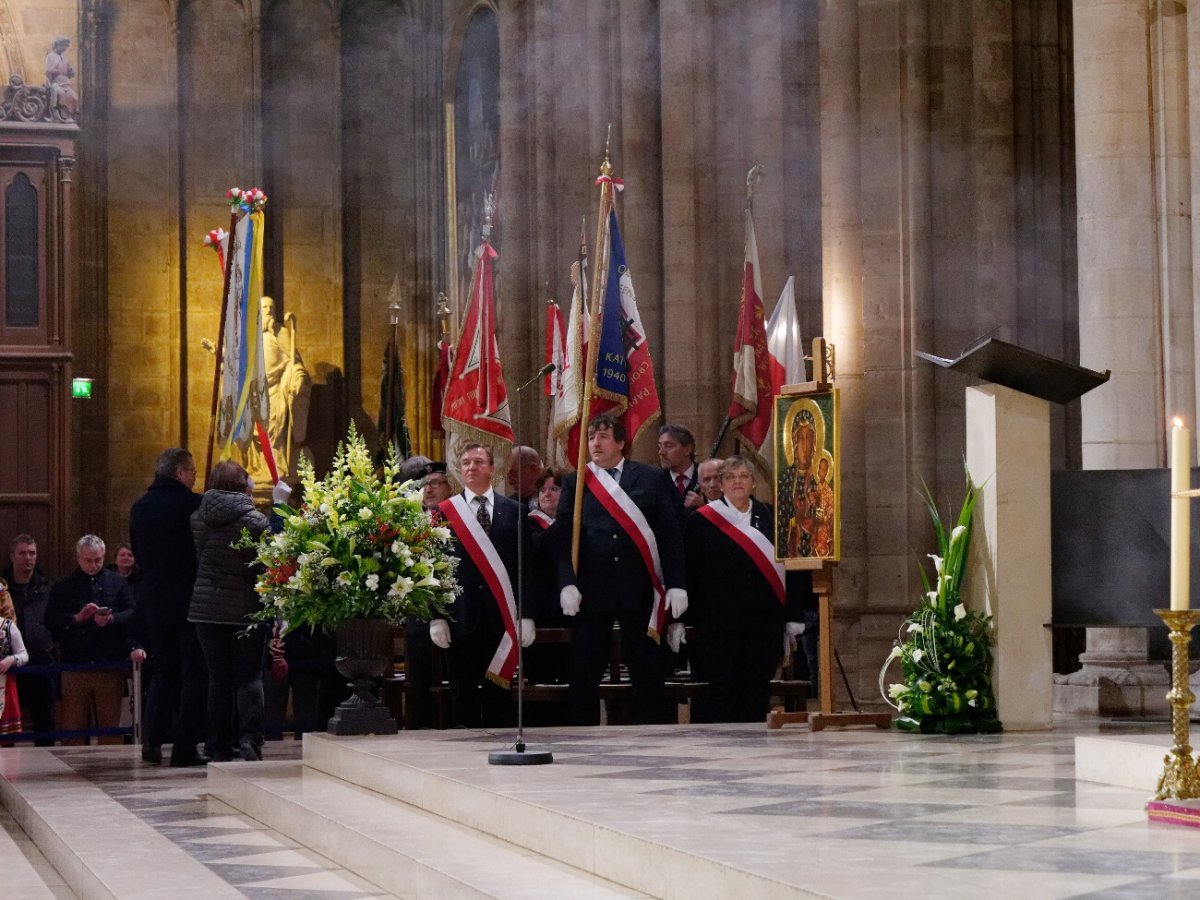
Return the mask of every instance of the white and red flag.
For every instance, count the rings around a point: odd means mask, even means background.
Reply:
[[[496,336],[493,262],[498,255],[485,239],[478,250],[471,292],[446,386],[442,414],[442,424],[446,434],[447,460],[457,460],[461,447],[470,442],[478,442],[491,448],[496,460],[496,472],[506,472],[514,436]]]
[[[782,379],[775,389],[776,394],[783,385],[807,382],[802,335],[796,307],[794,291],[794,276],[789,276],[767,326],[767,347],[774,364],[782,371]]]
[[[544,391],[546,396],[555,397],[560,386],[565,365],[567,348],[566,343],[566,327],[561,309],[556,302],[550,301],[547,306],[545,363],[555,367],[544,381]]]
[[[771,471],[771,431],[774,395],[783,383],[783,367],[769,353],[766,329],[761,276],[752,211],[747,208],[745,224],[745,250],[740,308],[734,343],[733,376],[733,399],[728,412],[731,427],[741,440],[745,450],[764,471]]]
[[[548,437],[548,464],[559,471],[574,469],[577,460],[579,423],[584,387],[583,373],[586,356],[586,323],[590,321],[587,306],[581,291],[578,261],[571,268],[571,277],[574,287],[571,306],[565,331],[565,342],[562,364],[550,380],[554,387]]]

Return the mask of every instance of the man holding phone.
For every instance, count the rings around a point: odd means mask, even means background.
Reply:
[[[59,643],[63,664],[112,664],[131,658],[144,658],[144,651],[131,642],[126,633],[127,625],[134,612],[134,603],[125,580],[116,572],[104,568],[105,544],[98,536],[88,534],[79,539],[76,550],[77,568],[51,587],[47,617],[49,625]],[[93,721],[96,728],[118,728],[125,682],[125,671],[114,668],[97,668],[62,672],[61,726],[66,731],[86,730]],[[122,743],[122,736],[102,736],[99,743]],[[86,737],[64,739],[63,744],[87,744]]]

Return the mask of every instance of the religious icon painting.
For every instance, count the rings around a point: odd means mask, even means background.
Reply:
[[[837,561],[840,557],[840,488],[838,394],[836,389],[802,394],[780,395],[775,398],[774,420],[776,471],[775,491],[776,513],[776,555],[780,561]]]

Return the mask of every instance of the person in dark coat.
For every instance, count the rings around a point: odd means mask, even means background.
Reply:
[[[495,468],[492,450],[480,444],[467,444],[460,455],[461,477],[466,488],[460,497],[451,497],[439,506],[454,537],[452,551],[459,561],[455,575],[461,590],[452,607],[453,626],[445,619],[431,620],[429,628],[432,642],[448,651],[452,708],[456,724],[467,727],[506,725],[513,720],[513,706],[509,690],[486,677],[506,631],[501,604],[508,605],[505,597],[496,597],[465,543],[469,538],[462,524],[470,519],[479,524],[481,541],[488,541],[502,564],[515,598],[518,587],[518,535],[521,531],[521,572],[527,580],[532,576],[530,525],[523,505],[494,491],[491,484]],[[526,647],[533,642],[536,630],[531,609],[515,624],[518,640]],[[459,501],[465,502],[466,513],[462,513]]]
[[[47,620],[60,648],[63,664],[112,664],[131,658],[144,659],[144,651],[130,639],[127,630],[135,609],[127,583],[119,574],[104,568],[105,544],[98,536],[89,534],[80,538],[76,547],[77,568],[54,584],[49,595]],[[98,729],[119,727],[126,672],[112,668],[64,671],[62,677],[62,726],[65,731],[85,730],[93,722]],[[122,743],[122,737],[109,735],[100,737],[100,743]],[[88,743],[84,738],[69,738],[63,743]]]
[[[805,598],[811,594],[811,575],[806,572],[785,573],[774,561],[774,516],[772,507],[753,498],[754,478],[749,461],[735,454],[724,461],[720,470],[724,498],[710,502],[688,520],[684,535],[689,603],[686,621],[694,626],[694,642],[700,668],[710,685],[707,700],[697,705],[696,721],[721,722],[764,721],[768,711],[770,682],[784,651],[785,636],[799,632]],[[762,538],[756,540],[750,529]]]
[[[157,763],[162,761],[161,745],[172,743],[170,763],[177,767],[204,763],[196,748],[203,736],[207,672],[195,629],[186,619],[196,573],[196,554],[189,521],[202,499],[192,489],[197,476],[193,456],[183,448],[168,448],[161,453],[155,466],[155,477],[145,494],[134,503],[130,515],[131,548],[142,573],[137,602],[148,631],[152,670],[145,713],[142,754],[146,762]]]
[[[10,542],[10,563],[0,575],[6,582],[16,610],[16,623],[22,635],[31,666],[45,666],[56,662],[57,655],[52,634],[47,622],[50,582],[37,564],[37,547],[35,538],[28,534],[19,534]],[[15,674],[24,727],[40,734],[55,732],[55,706],[58,680],[56,675],[42,672],[25,673],[19,670]],[[35,739],[36,746],[54,746],[53,738],[44,737]]]
[[[655,597],[651,574],[632,538],[589,488],[583,502],[578,573],[573,570],[571,556],[571,532],[578,476],[574,473],[564,476],[557,518],[551,532],[557,559],[561,609],[565,615],[573,617],[569,664],[569,713],[572,725],[599,724],[599,683],[608,664],[613,622],[619,622],[623,654],[633,687],[635,723],[642,725],[672,721],[672,711],[663,691],[669,657],[649,634]],[[656,541],[671,615],[678,619],[687,608],[684,559],[676,503],[679,498],[659,469],[622,458],[626,434],[622,423],[610,415],[600,415],[588,423],[588,448],[595,471],[605,471],[644,517]],[[683,625],[666,629],[673,635],[681,635]]]
[[[262,677],[268,627],[262,623],[251,626],[248,616],[262,606],[254,588],[260,568],[254,564],[255,550],[233,548],[245,529],[255,540],[268,529],[268,518],[254,507],[252,482],[244,468],[230,460],[216,464],[208,478],[208,488],[191,520],[197,563],[197,573],[187,620],[194,623],[208,669],[208,720],[209,742],[213,761],[229,761],[235,747],[244,760],[261,760],[264,737],[264,693]],[[235,710],[238,726],[235,740],[234,725]]]

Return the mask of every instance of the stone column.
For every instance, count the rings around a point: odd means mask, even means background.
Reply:
[[[1186,82],[1186,19],[1167,4],[1148,5],[1138,0],[1076,0],[1074,18],[1078,200],[1080,364],[1113,371],[1110,383],[1082,397],[1082,460],[1085,468],[1153,468],[1165,465],[1165,413],[1178,411],[1195,422],[1194,366],[1187,113],[1188,99],[1178,88]],[[1119,629],[1113,634],[1090,628],[1083,670],[1057,680],[1056,708],[1069,711],[1146,713],[1139,695],[1153,696],[1165,681],[1161,667],[1146,662],[1144,629]]]

